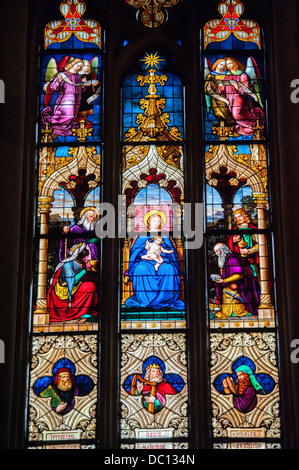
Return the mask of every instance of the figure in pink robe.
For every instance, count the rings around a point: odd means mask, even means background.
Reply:
[[[65,136],[72,135],[72,128],[78,127],[76,120],[80,108],[82,92],[82,79],[79,72],[83,66],[83,60],[76,58],[64,67],[64,71],[56,74],[54,78],[45,84],[44,91],[50,96],[57,91],[58,95],[54,107],[47,106],[42,110],[41,117],[43,126],[49,125],[53,132],[54,135]]]
[[[263,110],[259,105],[259,101],[257,95],[253,92],[251,82],[246,72],[245,74],[245,66],[235,59],[233,58],[226,58],[226,62],[227,74],[224,80],[232,82],[228,85],[226,85],[225,95],[229,102],[228,107],[236,122],[235,130],[241,135],[248,136],[254,134],[254,128],[259,120],[259,125],[264,125],[265,119],[265,114]]]

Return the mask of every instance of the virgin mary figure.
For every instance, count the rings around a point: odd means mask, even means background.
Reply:
[[[184,303],[179,297],[180,291],[180,275],[178,257],[174,242],[167,232],[162,229],[166,222],[166,216],[162,211],[156,210],[151,210],[145,215],[144,220],[148,230],[142,235],[136,237],[131,247],[128,274],[132,284],[134,294],[126,300],[125,305],[130,308],[146,308],[159,309],[170,308],[178,310],[182,310],[185,308]],[[161,253],[163,260],[158,269],[155,269],[156,261],[145,258],[147,239],[151,244],[153,241],[152,233],[161,233],[163,241],[161,245],[162,248]]]

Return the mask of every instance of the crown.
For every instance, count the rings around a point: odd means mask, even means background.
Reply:
[[[157,364],[153,363],[153,364],[148,365],[145,370],[147,370],[151,368],[160,369],[160,366]]]

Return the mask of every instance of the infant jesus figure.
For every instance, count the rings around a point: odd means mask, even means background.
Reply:
[[[163,238],[160,236],[155,236],[153,239],[153,243],[146,239],[145,248],[147,251],[146,255],[141,256],[142,259],[147,260],[152,260],[156,261],[156,263],[154,267],[157,272],[159,267],[163,262],[163,259],[161,255],[161,253],[166,253],[170,254],[173,253],[173,250],[168,250],[162,247],[161,245],[163,242]]]

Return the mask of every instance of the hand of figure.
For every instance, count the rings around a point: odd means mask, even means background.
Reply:
[[[222,278],[216,278],[215,281],[217,283],[224,283],[224,279]]]
[[[247,255],[248,253],[248,249],[246,248],[240,248],[239,250],[241,255]]]
[[[236,386],[232,378],[228,376],[227,378],[227,382],[228,386],[232,393],[236,393]]]
[[[156,398],[154,397],[156,396],[151,395],[149,396],[144,397],[144,399],[146,402],[147,403],[154,403]]]
[[[142,382],[137,381],[137,390],[139,394],[143,391],[144,385]]]
[[[59,404],[56,408],[56,412],[60,412],[64,410],[66,408],[67,404],[66,402],[63,402]]]
[[[68,225],[65,225],[63,228],[63,232],[66,234],[69,232],[70,228]]]
[[[239,235],[233,235],[233,242],[235,243],[240,241],[241,240],[241,236]]]

